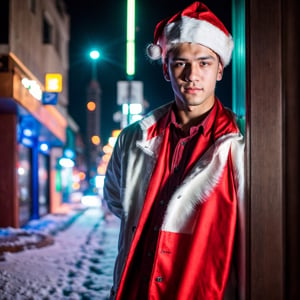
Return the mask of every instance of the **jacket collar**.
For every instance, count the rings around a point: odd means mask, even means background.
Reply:
[[[137,146],[141,149],[147,154],[153,157],[157,158],[158,156],[160,147],[163,140],[163,136],[167,127],[169,123],[172,106],[174,102],[174,100],[156,109],[141,120],[139,124],[142,131],[142,139],[136,142]],[[204,127],[204,135],[212,134],[212,139],[215,140],[226,133],[239,132],[238,128],[234,120],[234,114],[230,111],[222,106],[221,102],[216,98],[215,104],[211,112],[210,117],[206,119],[203,125]]]
[[[141,120],[139,124],[142,130],[142,139],[136,142],[137,147],[141,149],[147,154],[155,158],[159,157],[158,156],[160,147],[163,140],[163,137],[167,124],[168,117],[170,112],[173,101],[172,101],[156,109]],[[161,126],[157,126],[159,121],[160,125]]]

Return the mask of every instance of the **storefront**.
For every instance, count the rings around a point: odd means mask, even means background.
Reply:
[[[57,171],[56,164],[62,154],[62,150],[66,141],[67,120],[54,105],[42,105],[41,98],[43,85],[19,62],[12,57],[8,57],[8,66],[7,71],[0,72],[0,119],[0,175],[1,179],[0,188],[0,227],[20,227],[30,220],[40,218],[62,202],[62,194],[56,191],[56,186],[54,180]]]

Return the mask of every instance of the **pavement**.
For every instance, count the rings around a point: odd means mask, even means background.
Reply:
[[[70,299],[108,300],[113,280],[114,263],[117,255],[120,220],[108,212],[102,207],[67,207],[62,211],[48,215],[38,220],[33,220],[21,229],[2,228],[2,239],[16,239],[11,243],[16,250],[16,243],[22,245],[22,249],[15,253],[11,251],[4,251],[0,263],[0,300],[38,300],[42,299],[53,300],[59,299],[63,300]],[[53,244],[46,246],[50,239],[54,240]],[[9,234],[4,235],[4,231]]]
[[[17,252],[33,248],[39,248],[50,245],[54,243],[54,236],[60,231],[67,229],[67,228],[88,208],[80,204],[70,204],[66,203],[61,206],[58,212],[52,214],[48,214],[39,219],[29,221],[26,225],[21,228],[11,228],[13,227],[0,228],[0,261],[4,259],[4,252]]]

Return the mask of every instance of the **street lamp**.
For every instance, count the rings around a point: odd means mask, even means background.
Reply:
[[[89,55],[92,60],[92,80],[96,80],[97,78],[96,66],[96,62],[100,57],[100,52],[96,49],[94,49],[90,51]]]
[[[94,50],[90,51],[90,56],[93,60],[97,60],[100,56],[100,52],[97,50]]]
[[[89,84],[87,90],[86,109],[87,125],[86,129],[87,147],[87,159],[88,167],[87,178],[88,182],[94,178],[96,170],[98,163],[101,143],[100,136],[100,122],[101,90],[99,82],[97,77],[97,62],[100,58],[100,53],[96,48],[89,50],[89,58],[92,64],[92,77]]]

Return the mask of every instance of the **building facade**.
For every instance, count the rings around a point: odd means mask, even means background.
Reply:
[[[68,72],[69,18],[62,0],[1,0],[0,6],[0,138],[0,227],[20,227],[31,219],[38,218],[57,209],[63,201],[63,181],[61,177],[62,169],[59,165],[59,160],[62,156],[67,140],[66,133],[69,126],[67,109],[68,103]],[[63,89],[58,93],[47,93],[45,87],[45,74],[58,74],[62,75]],[[53,96],[56,103],[44,103],[45,96]]]

